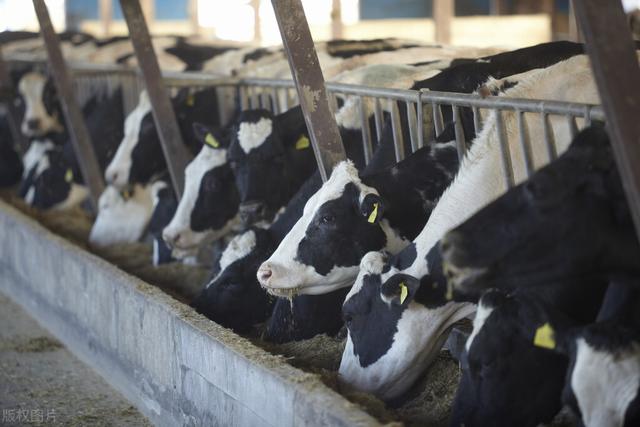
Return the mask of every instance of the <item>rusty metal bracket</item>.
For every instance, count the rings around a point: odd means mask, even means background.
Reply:
[[[138,0],[120,0],[120,2],[139,65],[141,69],[152,106],[153,117],[159,134],[162,148],[168,167],[172,182],[178,198],[182,196],[184,188],[184,171],[191,158],[185,148],[168,92],[163,81],[157,58],[154,52],[148,27],[143,14],[142,8]]]
[[[336,164],[346,158],[345,152],[337,125],[329,104],[324,78],[319,63],[305,14],[300,0],[271,0],[297,91],[300,103],[323,181],[327,180]]]
[[[629,31],[625,15],[620,1],[582,0],[573,2],[580,28],[586,41],[586,48],[594,75],[607,121],[608,132],[611,138],[616,160],[621,176],[634,221],[636,232],[640,237],[640,120],[640,69],[633,40]]]
[[[20,123],[17,111],[13,103],[13,96],[15,89],[11,80],[8,68],[2,54],[2,49],[0,46],[0,94],[2,94],[2,101],[6,101],[5,105],[8,123],[13,140],[14,149],[21,155],[27,150],[27,140],[22,133],[20,129]]]
[[[58,38],[54,30],[47,7],[44,0],[33,0],[34,7],[40,26],[42,36],[44,40],[49,62],[55,85],[62,108],[72,144],[85,183],[88,187],[94,209],[98,208],[98,199],[104,188],[101,170],[80,108],[77,103],[73,90],[70,74],[62,54]]]

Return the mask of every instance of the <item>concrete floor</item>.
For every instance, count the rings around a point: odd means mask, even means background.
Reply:
[[[151,425],[143,415],[93,371],[77,359],[60,343],[17,305],[0,293],[0,426],[62,425],[67,426],[146,426]]]

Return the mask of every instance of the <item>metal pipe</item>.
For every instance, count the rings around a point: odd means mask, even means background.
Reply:
[[[509,188],[513,187],[515,183],[511,158],[510,150],[504,125],[504,121],[500,110],[495,110],[498,141],[500,147],[502,160],[503,174],[506,186]]]
[[[360,119],[362,134],[362,139],[364,151],[365,160],[365,164],[367,164],[371,161],[373,153],[372,143],[368,117],[364,98],[360,96],[359,101],[359,107]]]
[[[460,112],[458,106],[452,106],[454,123],[455,138],[458,158],[461,163],[466,151],[466,145],[464,131],[461,121]]]
[[[522,150],[526,173],[527,173],[527,176],[531,176],[535,171],[533,158],[527,124],[523,112],[517,111],[516,114],[520,145]]]

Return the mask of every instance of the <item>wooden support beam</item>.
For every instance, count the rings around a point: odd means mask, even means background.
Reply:
[[[576,16],[575,11],[574,0],[570,0],[569,5],[569,40],[577,42],[583,42],[579,23]],[[618,1],[614,0],[612,1]]]
[[[327,180],[336,164],[346,158],[345,152],[337,125],[329,104],[323,75],[319,63],[305,14],[300,0],[272,0],[272,3],[298,95],[315,154],[323,181]]]
[[[72,144],[84,181],[88,188],[93,206],[97,212],[98,200],[104,188],[102,173],[80,108],[74,95],[70,74],[62,54],[58,38],[53,28],[47,7],[44,0],[33,0],[34,8],[40,25],[41,33],[45,43],[50,68],[61,105]]]
[[[435,39],[436,43],[447,44],[451,44],[451,25],[455,13],[454,8],[454,0],[433,0],[433,16],[435,27]]]
[[[333,39],[342,39],[344,31],[342,19],[342,0],[332,0],[331,20],[332,36]]]
[[[586,47],[607,121],[608,132],[611,138],[617,164],[623,183],[625,192],[633,217],[638,236],[640,236],[640,119],[640,71],[634,43],[628,28],[625,14],[620,1],[582,0],[574,3],[577,18],[586,42]]]
[[[200,35],[200,28],[198,14],[198,0],[189,0],[188,7],[188,11],[189,19],[191,27],[191,31],[193,35]]]
[[[101,23],[102,31],[102,36],[107,37],[111,35],[111,27],[113,20],[113,5],[112,0],[99,0],[99,15]]]
[[[162,148],[168,167],[172,182],[178,198],[182,196],[184,188],[184,170],[191,159],[185,147],[167,89],[164,84],[156,55],[153,48],[147,24],[145,20],[140,2],[136,0],[120,0],[121,5],[139,66],[141,68],[146,87],[152,106],[154,121],[159,133]]]
[[[0,102],[4,102],[6,110],[7,118],[8,123],[13,140],[14,150],[22,155],[26,151],[28,141],[21,132],[19,114],[13,102],[15,95],[15,88],[11,79],[9,69],[3,57],[1,46],[0,48]]]
[[[260,6],[261,0],[252,0],[252,5],[254,12],[254,35],[253,39],[255,44],[260,44],[262,40],[261,24],[260,11]]]

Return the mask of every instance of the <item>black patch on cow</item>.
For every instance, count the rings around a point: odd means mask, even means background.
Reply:
[[[379,275],[364,275],[362,287],[358,293],[350,297],[343,305],[343,318],[349,330],[355,354],[358,358],[361,366],[366,367],[376,362],[381,357],[386,354],[393,344],[393,339],[397,331],[398,322],[404,309],[402,306],[394,304],[389,305],[380,298],[380,289],[381,283]]]
[[[185,63],[185,71],[196,71],[201,70],[204,63],[205,62],[217,56],[235,48],[228,46],[217,46],[197,45],[186,42],[183,38],[179,38],[176,45],[164,49],[165,52],[176,57]]]
[[[10,131],[8,120],[6,116],[0,116],[0,187],[9,187],[19,183],[23,172],[23,164],[21,159],[14,147],[14,143],[12,135]]]
[[[364,216],[360,212],[359,200],[360,192],[352,182],[345,186],[342,196],[327,202],[320,206],[305,232],[305,236],[299,243],[296,256],[296,260],[306,265],[312,266],[320,275],[326,275],[335,267],[357,266],[362,258],[367,252],[385,247],[386,237],[383,231],[377,225],[369,224]]]
[[[343,326],[342,315],[342,304],[349,289],[344,288],[322,295],[304,295],[292,298],[293,308],[287,299],[278,298],[269,321],[263,338],[268,341],[279,343],[308,339],[320,334],[336,335]]]
[[[440,60],[428,60],[430,61],[425,61],[408,64],[408,65],[417,67],[420,66],[424,66],[429,65],[440,62]]]
[[[222,326],[230,328],[239,333],[245,333],[251,330],[252,326],[266,320],[271,313],[274,301],[259,284],[256,277],[256,272],[261,263],[266,260],[275,248],[278,242],[274,242],[268,230],[252,228],[256,236],[256,246],[248,255],[234,262],[218,275],[210,286],[204,288],[200,294],[191,304],[196,310]]]
[[[262,58],[273,54],[273,51],[270,50],[266,48],[258,48],[244,55],[243,60],[242,58],[242,63],[246,63],[250,61],[257,61]]]
[[[391,262],[394,268],[400,270],[404,270],[412,265],[416,258],[417,254],[416,250],[416,246],[414,242],[412,242],[398,254],[394,256]]]
[[[372,39],[368,40],[333,40],[327,41],[327,54],[334,57],[344,58],[344,59],[360,55],[364,55],[387,51],[392,51],[400,49],[404,49],[414,47],[421,47],[421,45],[415,44],[409,44],[395,45],[384,39]]]
[[[204,231],[208,229],[222,229],[227,222],[237,215],[238,209],[239,198],[233,182],[233,175],[231,169],[227,163],[206,172],[201,181],[198,196],[191,215],[190,223],[192,231]]]

